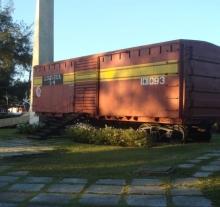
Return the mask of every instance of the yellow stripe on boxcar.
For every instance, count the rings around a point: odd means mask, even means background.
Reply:
[[[170,60],[172,61],[166,61],[153,63],[134,65],[129,66],[117,67],[101,69],[100,72],[100,81],[104,81],[123,80],[137,79],[144,76],[161,75],[169,75],[178,74],[178,61],[174,60]],[[71,84],[79,82],[98,81],[98,71],[96,70],[90,70],[88,71],[79,71],[71,73],[67,73],[63,74],[63,84]],[[34,80],[34,86],[41,86],[42,84],[42,77],[35,77]]]
[[[103,81],[129,79],[140,78],[138,77],[145,76],[155,75],[168,74],[166,75],[173,74],[177,74],[178,72],[178,66],[177,61],[176,63],[162,64],[158,65],[154,64],[152,65],[148,64],[144,65],[145,64],[140,65],[136,65],[125,67],[113,68],[105,69],[100,71],[100,80]]]
[[[63,75],[63,83],[66,84],[70,84],[74,83],[75,76],[74,73],[67,73]]]
[[[81,82],[91,80],[89,81],[94,81],[98,79],[98,72],[95,70],[93,71],[77,72],[76,71],[75,81],[77,82]]]
[[[78,82],[83,82],[94,81],[98,81],[98,71],[96,70],[92,71],[80,71],[73,73],[69,73],[63,74],[63,83],[66,84],[70,84]]]
[[[42,86],[42,77],[41,76],[39,77],[34,77],[33,84],[35,86]]]

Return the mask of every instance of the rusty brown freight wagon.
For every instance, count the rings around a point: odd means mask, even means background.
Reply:
[[[220,47],[207,42],[187,40],[178,40],[161,43],[126,49],[67,60],[34,67],[33,110],[41,116],[69,116],[77,114],[84,115],[99,119],[146,123],[144,128],[159,134],[170,135],[174,132],[180,132],[184,138],[186,130],[189,133],[199,133],[206,139],[210,139],[210,127],[213,122],[220,119]]]

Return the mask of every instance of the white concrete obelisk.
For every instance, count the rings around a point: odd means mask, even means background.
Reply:
[[[49,63],[49,62],[53,62],[54,54],[54,0],[36,0],[36,14],[35,21],[34,38],[33,59],[33,66],[35,65]]]
[[[39,118],[36,116],[32,110],[33,98],[33,68],[35,65],[44,64],[48,63],[53,62],[54,58],[54,0],[36,0],[36,13],[35,17],[34,36],[33,51],[32,72],[32,76],[31,93],[30,122],[31,124],[39,122]]]

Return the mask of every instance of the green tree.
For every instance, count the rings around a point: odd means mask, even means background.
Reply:
[[[5,94],[6,96],[6,89],[12,86],[15,79],[18,74],[22,74],[25,71],[31,72],[32,49],[32,45],[30,39],[32,35],[31,27],[26,25],[22,22],[18,22],[14,21],[12,16],[13,10],[12,5],[8,5],[0,11],[0,105],[4,105],[6,102]]]
[[[27,89],[29,85],[30,84],[26,81],[23,81],[17,80],[13,82],[13,85],[10,85],[7,91],[8,93],[8,97],[10,105],[14,106],[15,105],[17,104],[22,105],[23,99],[24,99],[29,95],[25,94],[27,93]]]

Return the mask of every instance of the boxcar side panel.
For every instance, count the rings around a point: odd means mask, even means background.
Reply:
[[[188,112],[187,117],[189,117],[189,121],[197,120],[201,121],[203,120],[207,120],[211,121],[216,119],[220,119],[220,47],[210,44],[203,42],[196,42],[190,44],[191,49],[191,53],[189,61],[189,66],[187,69],[187,80],[188,78],[187,92]]]
[[[172,44],[168,44],[150,48],[144,48],[132,50],[105,56],[100,58],[100,84],[99,107],[100,116],[120,118],[127,117],[135,117],[137,121],[145,121],[167,123],[178,123],[182,121],[179,118],[179,106],[180,102],[179,91],[179,48],[175,43],[172,49]]]
[[[33,110],[38,113],[52,113],[54,114],[73,113],[73,107],[74,89],[73,80],[71,76],[69,76],[74,70],[70,61],[63,61],[63,62],[35,67],[34,72],[34,77],[33,106]]]

